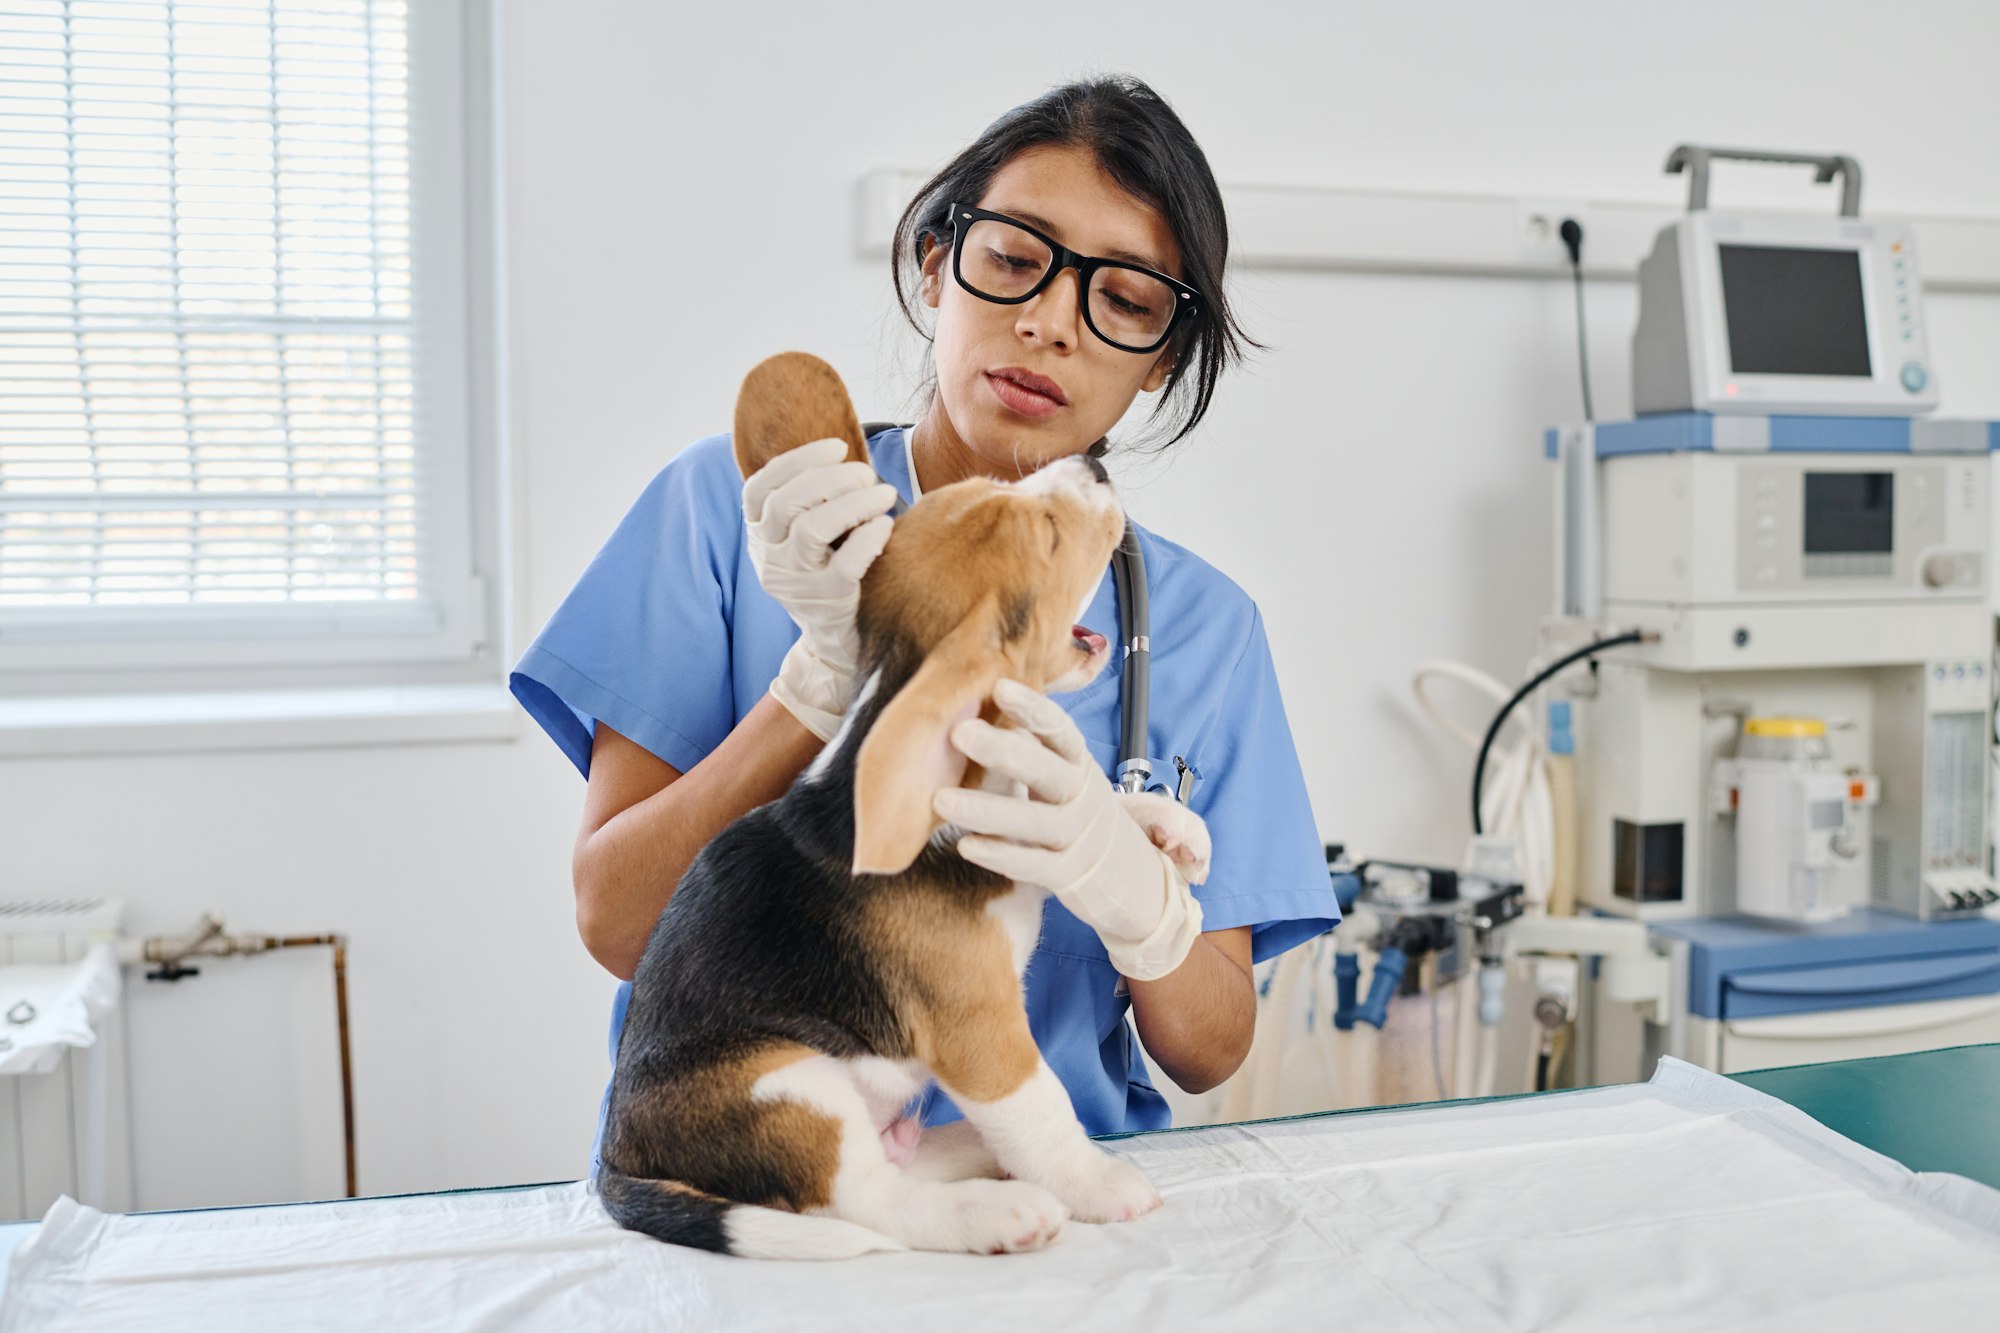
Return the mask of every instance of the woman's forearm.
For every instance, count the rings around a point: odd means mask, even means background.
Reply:
[[[1176,1083],[1190,1093],[1202,1093],[1221,1083],[1239,1068],[1249,1051],[1256,1015],[1255,991],[1251,976],[1251,930],[1248,926],[1203,933],[1179,969],[1153,981],[1128,981],[1134,1020],[1144,1048]]]
[[[601,723],[597,730],[583,823],[572,859],[579,931],[589,952],[621,980],[631,978],[658,916],[690,863],[715,835],[741,814],[782,794],[822,747],[820,741],[777,702],[766,695],[709,756],[684,774]]]

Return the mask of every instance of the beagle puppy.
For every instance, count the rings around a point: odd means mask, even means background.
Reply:
[[[904,1248],[981,1253],[1033,1250],[1054,1241],[1068,1217],[1104,1223],[1136,1218],[1162,1202],[1142,1173],[1092,1144],[1030,1034],[1020,980],[1039,933],[1046,891],[1006,880],[961,859],[931,805],[943,786],[984,781],[946,740],[957,721],[993,711],[989,694],[1003,677],[1046,691],[1076,689],[1097,675],[1110,655],[1106,638],[1076,626],[1125,527],[1121,508],[1102,466],[1080,456],[1053,463],[1015,485],[977,478],[929,492],[905,513],[863,582],[857,619],[862,683],[837,736],[782,798],[736,819],[695,858],[661,915],[637,969],[618,1053],[596,1184],[618,1223],[676,1244],[749,1257],[834,1258]],[[782,449],[837,434],[867,457],[847,395],[829,366],[790,353],[753,371],[738,411],[738,462],[746,476]],[[1184,807],[1154,796],[1134,811],[1158,843],[1205,862],[1207,834]],[[953,1097],[966,1122],[919,1133],[903,1114],[931,1077]]]

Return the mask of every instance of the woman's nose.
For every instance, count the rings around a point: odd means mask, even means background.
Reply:
[[[1072,269],[1058,274],[1055,280],[1033,299],[1022,306],[1017,322],[1017,332],[1026,335],[1031,334],[1039,341],[1049,346],[1067,349],[1077,346],[1080,332],[1080,302],[1082,295],[1080,276]]]

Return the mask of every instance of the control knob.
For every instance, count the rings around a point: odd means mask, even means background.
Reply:
[[[1921,575],[1926,586],[1937,588],[1947,587],[1957,582],[1960,574],[1959,556],[1949,552],[1937,552],[1925,558],[1921,567]]]

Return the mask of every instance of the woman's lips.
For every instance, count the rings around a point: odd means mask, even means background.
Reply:
[[[1053,397],[1029,388],[1001,375],[987,372],[985,379],[995,396],[1009,409],[1026,416],[1044,417],[1064,406]]]

